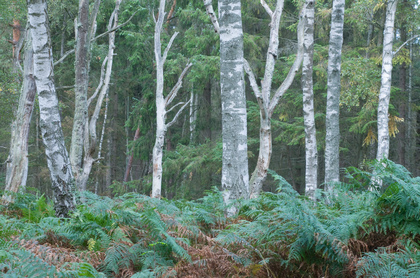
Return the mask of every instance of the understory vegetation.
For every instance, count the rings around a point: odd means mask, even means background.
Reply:
[[[44,196],[28,193],[17,195],[15,203],[0,209],[0,277],[420,277],[420,177],[413,178],[405,168],[388,160],[371,163],[368,172],[353,168],[346,169],[346,183],[337,184],[331,193],[318,190],[318,200],[315,204],[307,198],[298,194],[284,179],[273,172],[270,173],[278,183],[278,193],[264,193],[256,200],[239,200],[233,204],[239,208],[239,214],[233,218],[225,217],[225,207],[221,192],[215,189],[196,201],[176,200],[159,200],[135,193],[130,193],[112,198],[99,196],[87,191],[78,196],[78,207],[69,219],[55,218],[52,205]]]

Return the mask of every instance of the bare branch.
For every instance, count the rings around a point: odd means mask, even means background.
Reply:
[[[179,33],[180,32],[175,32],[172,36],[167,46],[164,51],[164,53],[162,57],[162,63],[165,63],[167,55],[171,47],[174,40]]]
[[[166,128],[168,128],[172,126],[174,124],[181,113],[190,102],[192,100],[190,100],[187,102],[182,106],[174,117],[172,121],[167,124],[166,123]]]
[[[244,67],[245,71],[248,75],[251,87],[253,90],[257,98],[262,98],[262,96],[259,88],[254,74],[247,60],[244,57]]]
[[[203,0],[206,11],[214,27],[214,29],[216,33],[220,33],[220,29],[218,21],[215,13],[213,9],[212,2],[212,0]]]
[[[54,63],[53,65],[55,66],[62,62],[63,62],[64,59],[69,55],[75,52],[75,49],[73,49],[68,51],[60,58],[60,59],[55,62]]]
[[[137,12],[137,11],[133,13],[129,19],[125,22],[105,32],[99,35],[92,39],[91,38],[91,42],[92,42],[117,30],[123,27],[128,24]]]
[[[76,86],[74,85],[69,85],[71,86],[66,86],[56,87],[56,90],[67,89],[72,89]]]
[[[258,103],[261,111],[261,116],[262,114],[264,118],[267,114],[266,103],[265,103],[260,90],[256,81],[255,75],[254,74],[247,60],[246,59],[242,59],[244,60],[244,67],[245,71],[248,75],[250,82]]]
[[[165,99],[165,107],[169,107],[168,106],[173,100],[176,96],[179,90],[182,86],[183,79],[189,69],[192,65],[192,63],[188,63],[181,74],[180,75],[177,82]]]
[[[184,104],[184,102],[180,102],[178,103],[172,107],[168,110],[167,109],[166,114],[170,112],[178,106]]]
[[[108,60],[108,56],[107,55],[104,59],[104,60],[101,67],[101,71],[100,80],[96,89],[93,95],[88,99],[87,103],[87,107],[89,107],[92,101],[98,94],[102,87],[104,82],[105,70],[105,66]]]
[[[420,35],[416,35],[418,36],[415,36],[411,38],[406,41],[393,53],[393,57],[395,57],[398,52],[408,43],[411,41],[420,37]]]
[[[304,13],[302,10],[298,26],[297,34],[298,40],[298,49],[296,57],[294,62],[292,66],[289,71],[287,76],[278,89],[270,102],[269,111],[269,115],[271,116],[280,99],[283,95],[288,89],[292,83],[296,74],[301,66],[303,58],[303,44],[304,28],[304,24],[303,17]]]
[[[272,10],[270,8],[267,3],[263,0],[260,0],[261,5],[262,5],[268,14],[269,14],[270,18],[272,18],[273,14]]]

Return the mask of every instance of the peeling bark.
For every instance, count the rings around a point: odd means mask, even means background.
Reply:
[[[32,39],[33,53],[34,77],[38,96],[40,111],[40,127],[45,147],[48,166],[52,182],[54,205],[57,217],[68,217],[69,212],[74,209],[75,201],[72,193],[73,181],[73,177],[68,154],[64,142],[58,105],[58,101],[53,78],[53,64],[51,44],[48,22],[47,7],[46,0],[28,0],[28,9],[29,33]]]

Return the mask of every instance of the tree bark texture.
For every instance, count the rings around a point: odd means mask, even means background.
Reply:
[[[306,173],[305,171],[305,193],[310,199],[315,200],[315,191],[317,187],[317,180],[318,160],[315,124],[314,109],[313,80],[313,65],[314,43],[314,20],[315,2],[312,0],[308,0],[306,3],[305,20],[304,49],[302,71],[303,108],[305,133]]]
[[[218,4],[219,12],[220,34],[220,77],[222,109],[223,166],[222,167],[222,190],[224,190],[224,201],[227,203],[240,198],[249,199],[249,179],[247,149],[247,121],[243,61],[243,36],[241,10],[241,0],[219,0]]]
[[[33,52],[34,77],[38,96],[40,111],[40,127],[45,147],[48,166],[52,182],[52,187],[54,195],[54,208],[58,217],[68,217],[69,212],[74,209],[75,202],[72,191],[73,183],[73,177],[68,154],[64,142],[58,105],[58,101],[53,78],[53,66],[52,51],[49,30],[46,0],[28,0],[28,10],[29,32],[32,40]]]
[[[26,185],[28,170],[28,149],[29,129],[34,105],[34,101],[36,93],[36,88],[33,70],[33,58],[32,41],[29,35],[27,37],[25,48],[23,83],[17,111],[14,121],[12,125],[10,151],[7,165],[5,191],[16,193]],[[2,200],[4,204],[10,203],[14,199],[12,195],[5,193]]]
[[[389,138],[388,113],[391,89],[392,68],[393,68],[392,62],[393,54],[392,50],[393,46],[395,16],[397,5],[397,0],[389,0],[387,4],[386,15],[384,30],[383,52],[382,61],[381,88],[380,87],[377,116],[378,132],[378,144],[377,159],[388,158],[389,152]]]
[[[339,119],[339,104],[341,88],[341,56],[343,41],[344,10],[345,6],[345,0],[334,0],[332,10],[330,40],[329,49],[328,74],[326,120],[326,135],[325,158],[325,176],[326,190],[331,189],[331,183],[339,181],[339,144],[340,140]]]
[[[271,86],[273,77],[274,67],[277,56],[279,41],[278,33],[284,2],[283,0],[278,0],[274,13],[264,1],[261,2],[271,18],[270,29],[270,37],[265,69],[264,78],[262,82],[261,91],[258,85],[255,77],[250,66],[246,60],[244,64],[245,70],[249,77],[250,83],[258,102],[260,110],[260,146],[257,164],[250,180],[250,198],[255,198],[259,195],[267,175],[267,171],[269,167],[271,158],[272,150],[271,125],[271,118],[275,108],[283,95],[288,89],[292,83],[296,74],[300,67],[303,57],[303,23],[302,19],[303,13],[301,13],[297,31],[298,45],[298,49],[296,58],[286,78],[271,98]]]

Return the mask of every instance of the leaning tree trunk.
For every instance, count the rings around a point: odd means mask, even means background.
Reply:
[[[304,49],[302,72],[303,105],[304,118],[305,136],[306,167],[305,178],[305,194],[314,201],[315,199],[315,191],[317,187],[317,175],[318,165],[317,158],[318,160],[316,137],[316,133],[314,111],[313,79],[313,64],[314,42],[314,3],[312,0],[308,0],[306,5],[305,20]]]
[[[244,80],[243,57],[243,37],[241,11],[241,0],[219,0],[220,43],[220,76],[222,111],[222,133],[223,143],[222,188],[224,191],[224,201],[227,203],[240,198],[249,199],[249,180],[247,150],[247,125],[246,102]],[[235,214],[234,208],[230,213]]]
[[[384,34],[382,63],[381,86],[379,96],[377,117],[378,131],[378,144],[377,159],[388,158],[389,152],[389,136],[388,113],[391,90],[392,67],[393,69],[392,61],[393,55],[392,51],[393,45],[395,16],[397,5],[397,0],[389,0],[387,4],[386,15],[384,30]]]
[[[327,104],[326,113],[326,130],[325,163],[325,176],[326,190],[330,190],[333,182],[339,182],[339,143],[340,139],[339,124],[339,103],[341,88],[341,56],[343,40],[344,11],[345,5],[345,0],[334,0],[332,10],[330,40],[329,49],[328,72]]]
[[[40,126],[45,147],[48,166],[52,182],[52,186],[54,195],[54,206],[57,217],[68,217],[69,212],[74,209],[75,203],[72,192],[73,180],[72,170],[70,166],[69,157],[64,143],[64,139],[62,131],[58,103],[53,76],[53,64],[51,43],[49,30],[46,0],[28,0],[28,10],[29,32],[32,40],[33,52],[34,77],[38,96],[40,111]]]
[[[7,165],[6,176],[5,193],[2,201],[6,204],[13,201],[14,197],[6,192],[18,193],[17,192],[26,185],[28,170],[28,146],[29,128],[33,110],[36,91],[36,87],[33,72],[33,58],[32,41],[30,36],[27,36],[25,51],[23,84],[19,101],[18,109],[12,126],[10,152]]]

